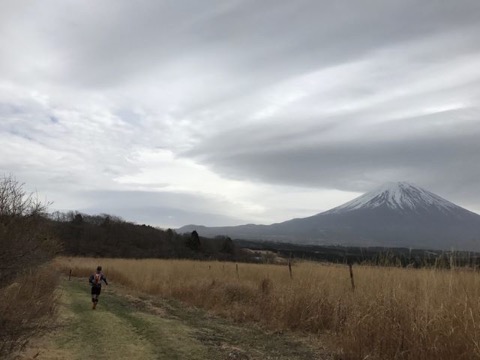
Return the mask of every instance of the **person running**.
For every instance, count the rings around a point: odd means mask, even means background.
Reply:
[[[96,272],[90,276],[89,281],[89,282],[91,286],[92,304],[92,309],[95,310],[98,302],[98,298],[101,292],[102,281],[104,281],[107,286],[108,284],[107,280],[105,276],[102,272],[102,267],[98,265]]]

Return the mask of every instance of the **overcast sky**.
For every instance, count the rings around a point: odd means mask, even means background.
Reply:
[[[410,181],[473,211],[480,212],[480,0],[434,1],[406,0],[346,1],[247,1],[68,0],[54,1],[0,0],[0,174],[12,175],[52,203],[51,209],[114,214],[135,222],[167,227],[178,227],[185,224],[224,225],[275,222],[312,215],[341,204],[387,181]]]

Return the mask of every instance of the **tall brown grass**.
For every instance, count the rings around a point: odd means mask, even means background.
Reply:
[[[23,348],[31,337],[53,328],[54,324],[51,318],[55,315],[56,301],[55,289],[58,284],[58,275],[51,267],[40,267],[15,278],[11,284],[4,288],[0,289],[0,358],[5,359],[15,356],[15,353]]]
[[[253,321],[275,330],[291,330],[319,334],[331,334],[340,359],[420,359],[480,359],[480,275],[474,272],[419,269],[382,268],[362,266],[354,267],[356,290],[352,292],[348,266],[299,263],[294,266],[291,280],[287,266],[244,264],[239,264],[239,277],[233,263],[162,260],[134,260],[112,259],[60,258],[56,263],[67,272],[71,268],[75,276],[87,276],[101,262],[110,281],[126,285],[134,292],[141,292],[180,300],[188,304],[207,309],[241,322]]]

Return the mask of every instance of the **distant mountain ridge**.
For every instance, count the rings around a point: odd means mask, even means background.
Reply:
[[[192,225],[184,226],[176,231],[181,232],[188,232],[196,230],[203,236],[226,235],[235,238],[288,242],[300,244],[365,246],[402,247],[452,250],[450,249],[480,251],[480,216],[416,185],[406,182],[397,182],[385,184],[351,201],[327,211],[310,217],[295,219],[271,225],[246,225],[226,227],[208,227]]]

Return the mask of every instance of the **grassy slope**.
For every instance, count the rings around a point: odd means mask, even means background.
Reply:
[[[269,334],[253,326],[244,326],[236,325],[226,320],[211,316],[204,312],[196,309],[186,308],[177,302],[145,297],[138,298],[116,292],[108,288],[102,293],[97,311],[91,310],[89,299],[89,289],[85,281],[72,280],[62,283],[60,317],[61,326],[56,332],[49,335],[29,351],[34,355],[39,354],[35,359],[83,359],[87,358],[108,359],[267,359],[317,359],[324,358],[309,345],[284,334]]]

